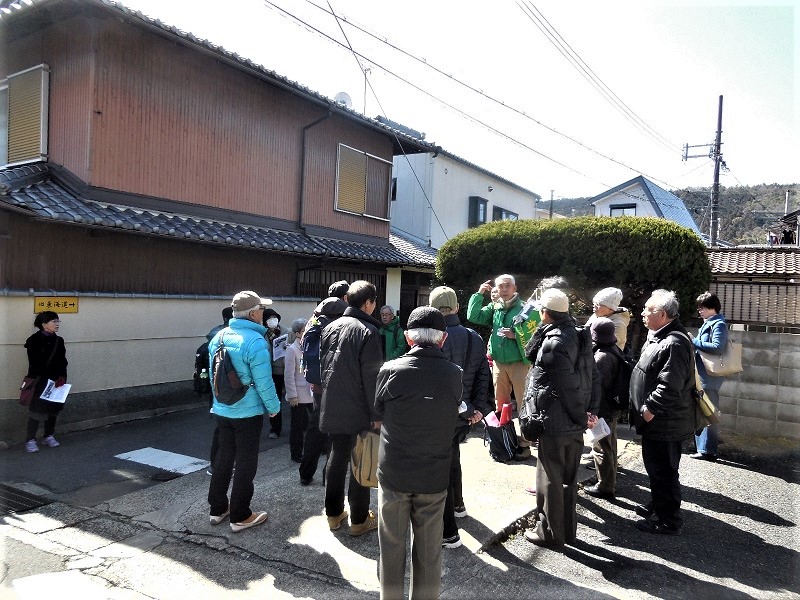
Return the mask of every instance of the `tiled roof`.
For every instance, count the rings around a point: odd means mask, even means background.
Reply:
[[[55,179],[47,164],[38,163],[0,171],[0,206],[12,207],[39,218],[63,223],[136,232],[162,237],[248,248],[298,255],[325,256],[336,259],[372,262],[393,266],[413,266],[431,268],[435,262],[435,250],[432,256],[426,247],[392,235],[388,246],[312,236],[298,231],[289,231],[169,212],[120,205],[86,199],[75,194]]]
[[[731,276],[754,276],[765,275],[775,277],[800,278],[800,247],[783,247],[777,246],[770,248],[713,248],[707,250],[712,273],[716,276],[722,275]]]
[[[390,136],[396,148],[401,147],[407,152],[425,151],[434,152],[438,150],[436,144],[416,138],[377,120],[366,116],[270,69],[249,59],[193,34],[126,6],[124,1],[106,0],[81,0],[76,6],[87,3],[106,8],[121,16],[131,18],[140,25],[160,31],[164,35],[178,39],[187,45],[201,48],[205,52],[211,52],[235,67],[257,75],[275,85],[318,104],[328,107],[330,110]],[[40,10],[48,5],[61,4],[55,0],[15,0],[2,2],[0,6],[0,22]]]

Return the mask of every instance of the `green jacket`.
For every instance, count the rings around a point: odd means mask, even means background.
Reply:
[[[404,332],[399,321],[399,316],[395,316],[388,324],[382,326],[379,331],[384,343],[384,361],[392,360],[406,353],[408,349],[405,339]]]
[[[493,360],[499,363],[508,363],[523,362],[524,358],[516,340],[497,335],[497,329],[504,327],[513,327],[513,319],[522,309],[524,303],[518,296],[516,301],[509,309],[501,308],[496,308],[497,305],[490,303],[484,306],[484,295],[476,292],[470,297],[467,312],[467,320],[473,323],[491,327],[492,331],[490,339],[490,354]]]

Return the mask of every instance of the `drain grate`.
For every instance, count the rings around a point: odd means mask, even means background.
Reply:
[[[31,494],[5,484],[0,484],[0,514],[5,514],[22,512],[43,506],[54,502],[49,499]]]

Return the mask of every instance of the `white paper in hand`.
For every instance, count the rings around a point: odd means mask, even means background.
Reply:
[[[56,388],[54,380],[48,380],[48,381],[41,396],[42,399],[53,402],[61,403],[65,403],[66,399],[71,388],[71,384],[65,384],[60,387]]]
[[[594,427],[594,428],[586,430],[586,434],[590,436],[590,442],[596,442],[603,438],[611,434],[610,428],[604,418],[600,417]]]

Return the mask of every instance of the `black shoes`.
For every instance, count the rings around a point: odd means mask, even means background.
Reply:
[[[689,455],[689,458],[709,461],[710,462],[716,462],[717,458],[715,455],[705,454],[697,452]]]
[[[654,534],[671,535],[680,535],[680,529],[669,525],[665,522],[652,517],[650,518],[637,521],[635,525],[638,530]]]
[[[587,495],[598,498],[609,500],[614,499],[615,494],[610,492],[604,491],[598,488],[598,485],[594,485],[590,486],[586,486],[582,489]]]

